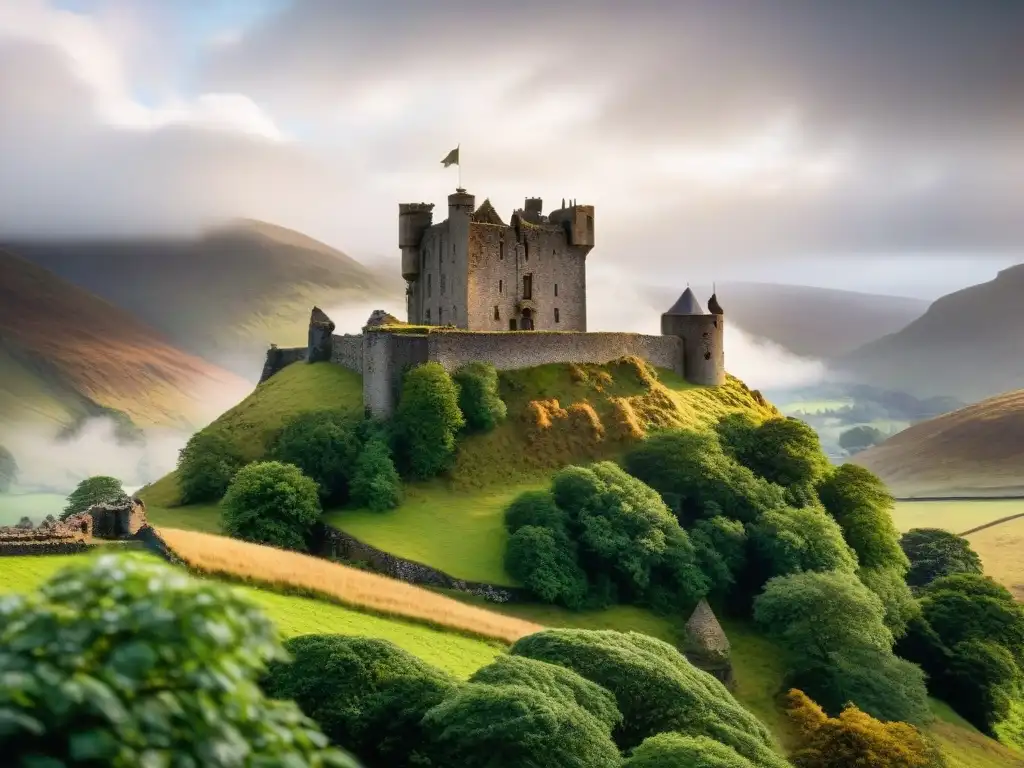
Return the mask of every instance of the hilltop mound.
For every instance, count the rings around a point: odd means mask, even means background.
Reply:
[[[1024,492],[1024,390],[1016,390],[911,426],[881,444],[856,455],[852,460],[883,478],[896,496],[955,496],[1014,495]]]
[[[252,378],[259,375],[258,361],[271,339],[286,347],[303,343],[310,304],[331,308],[402,294],[401,284],[370,270],[342,252],[295,231],[264,222],[244,220],[208,231],[197,238],[39,241],[7,243],[8,250],[131,312],[165,334],[179,347]]]
[[[1002,270],[994,280],[951,293],[936,300],[922,316],[901,330],[867,344],[836,360],[836,367],[853,379],[885,388],[909,392],[919,397],[950,396],[971,403],[1020,387],[1024,379],[1024,358],[1020,354],[1024,325],[1024,304],[1020,299],[1024,286],[1024,264]]]
[[[67,282],[35,264],[0,249],[0,421],[51,420],[68,423],[81,416],[94,415],[109,409],[121,411],[139,426],[195,426],[206,422],[226,403],[236,399],[250,388],[244,380],[199,358],[182,352],[156,331],[127,312]]]

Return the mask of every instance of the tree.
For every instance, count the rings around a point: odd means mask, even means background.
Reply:
[[[999,643],[1013,654],[1018,663],[1024,662],[1024,609],[1006,588],[986,576],[962,573],[936,579],[926,589],[920,601],[922,615],[950,649],[963,641],[972,640]]]
[[[726,595],[733,587],[746,566],[747,560],[747,534],[742,523],[722,516],[698,520],[689,532],[701,569],[708,579],[710,592],[719,597]]]
[[[217,501],[225,494],[234,476],[245,463],[235,445],[222,434],[204,429],[192,436],[180,452],[177,467],[177,477],[181,493],[181,502],[186,504]]]
[[[436,476],[448,469],[455,456],[457,434],[465,425],[465,420],[459,408],[459,394],[458,387],[440,363],[430,362],[415,366],[405,374],[399,403],[394,416],[394,433],[405,467],[414,478],[425,479]]]
[[[69,517],[86,511],[91,507],[98,504],[128,502],[128,497],[120,481],[115,478],[107,476],[93,476],[80,482],[68,497],[60,519],[65,520]]]
[[[306,635],[293,638],[284,644],[292,660],[272,663],[262,684],[267,693],[275,698],[295,700],[304,712],[317,722],[333,743],[346,745],[371,768],[378,766],[398,767],[430,765],[424,759],[429,735],[421,724],[424,715],[458,687],[456,680],[387,640],[336,635]]]
[[[828,472],[830,465],[828,459],[822,450],[817,433],[806,422],[793,418],[780,417],[769,419],[760,424],[754,434],[750,447],[738,454],[740,462],[751,469],[756,474],[783,487],[796,486],[813,486]]]
[[[621,750],[630,750],[654,734],[673,731],[689,736],[705,736],[728,746],[760,768],[788,768],[788,762],[775,752],[771,735],[759,720],[740,706],[727,688],[711,675],[696,668],[672,645],[643,634],[634,632],[623,633],[609,630],[551,629],[521,638],[509,649],[512,656],[524,656],[565,667],[608,690],[615,698],[623,718],[622,725],[612,733]]]
[[[349,491],[349,484],[360,450],[360,446],[351,419],[348,415],[322,411],[314,411],[300,414],[287,423],[275,441],[271,454],[272,458],[282,463],[292,464],[317,483],[322,501],[335,503],[344,501]]]
[[[265,698],[256,682],[268,662],[283,655],[275,627],[241,592],[213,582],[195,579],[163,564],[132,556],[103,555],[65,569],[32,594],[7,597],[0,605],[0,709],[5,724],[0,730],[0,748],[6,763],[19,766],[54,765],[129,766],[189,764],[225,768],[272,765],[356,767],[350,759],[325,747],[326,739],[293,703]]]
[[[465,418],[467,429],[478,432],[488,432],[507,417],[507,408],[499,394],[499,377],[493,364],[477,361],[464,366],[456,371],[453,377],[459,389],[458,405]]]
[[[14,456],[9,450],[0,444],[0,493],[7,493],[16,480],[18,472],[18,466]]]
[[[392,458],[390,447],[383,437],[373,437],[365,444],[358,458],[350,483],[350,492],[353,502],[377,512],[382,512],[397,507],[402,501],[402,487],[401,480]]]
[[[919,730],[903,722],[881,722],[852,705],[844,708],[839,717],[831,718],[801,690],[791,689],[787,696],[787,713],[799,730],[800,745],[792,756],[796,768],[848,768],[852,766],[895,768],[929,768],[942,764],[938,751]]]
[[[755,764],[741,755],[733,748],[705,736],[692,737],[676,733],[661,733],[645,739],[623,763],[623,768],[758,768]]]
[[[307,537],[321,514],[317,484],[303,475],[296,466],[275,462],[261,462],[248,465],[236,474],[222,503],[222,524],[228,535],[245,540],[293,550],[306,550]]]
[[[550,490],[531,490],[520,493],[505,511],[504,518],[505,526],[510,534],[514,534],[521,528],[527,526],[538,526],[551,529],[558,532],[565,533],[568,529],[568,516],[566,512],[558,507]]]
[[[836,522],[819,507],[790,508],[767,512],[755,523],[747,527],[762,583],[769,578],[805,571],[833,571],[854,572],[857,567],[856,555],[843,538],[842,531]]]
[[[983,571],[980,557],[973,550],[967,540],[948,531],[932,528],[915,528],[905,533],[900,539],[900,545],[909,560],[910,567],[905,580],[911,587],[924,587],[941,577],[959,573],[981,574]]]
[[[577,561],[576,548],[565,534],[550,528],[528,525],[520,528],[511,536],[506,547],[505,564],[508,573],[542,601],[577,609],[584,607],[587,600],[589,587],[586,574]]]
[[[1019,693],[1022,675],[1013,655],[1003,645],[976,639],[959,642],[953,649],[949,667],[946,671],[947,689],[958,713],[981,730],[992,735],[996,726],[1009,715],[1011,702]]]
[[[877,428],[866,425],[860,425],[847,430],[840,434],[838,440],[840,447],[849,454],[854,454],[881,443],[887,439],[887,435]]]
[[[920,608],[904,578],[904,572],[897,568],[862,568],[857,572],[860,580],[881,600],[885,610],[884,622],[897,640],[905,634],[909,622],[920,613]]]

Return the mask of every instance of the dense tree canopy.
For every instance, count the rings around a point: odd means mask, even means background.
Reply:
[[[499,394],[499,378],[495,367],[489,363],[477,361],[464,366],[456,371],[453,377],[459,389],[458,405],[465,418],[466,428],[472,431],[483,432],[489,431],[506,418],[507,408]]]
[[[364,445],[356,461],[350,484],[350,497],[355,504],[366,507],[374,511],[384,511],[397,507],[401,502],[403,495],[401,480],[393,460],[390,446],[384,437],[376,436],[369,439]]]
[[[974,640],[1000,644],[1010,651],[1019,664],[1024,661],[1024,609],[1007,589],[990,578],[979,574],[962,573],[935,579],[926,589],[920,602],[923,617],[950,648],[963,641]]]
[[[191,437],[184,448],[180,452],[177,467],[177,477],[181,493],[181,502],[187,504],[214,501],[219,500],[226,492],[234,476],[245,462],[233,443],[224,436],[211,430],[202,430]]]
[[[95,505],[105,503],[118,503],[127,501],[128,497],[120,480],[107,476],[94,476],[81,481],[68,497],[60,519],[64,519],[83,512]]]
[[[904,533],[900,540],[900,544],[910,563],[910,567],[906,577],[907,583],[914,587],[923,587],[940,577],[961,573],[982,574],[982,560],[972,549],[966,539],[944,530],[932,528],[916,528]]]
[[[430,362],[413,367],[404,376],[400,400],[393,419],[394,437],[403,461],[403,468],[416,478],[425,479],[436,476],[449,468],[456,451],[456,435],[465,425],[465,419],[459,407],[459,388],[440,363]]]
[[[293,703],[266,699],[255,682],[268,662],[283,656],[275,627],[240,592],[209,581],[200,581],[160,563],[129,556],[107,555],[75,564],[31,594],[9,597],[0,603],[0,705],[4,727],[0,728],[0,749],[6,766],[89,765],[123,768],[150,765],[194,765],[215,768],[241,768],[256,765],[356,767],[346,756],[324,749],[327,740]]]
[[[287,423],[275,441],[271,454],[272,458],[282,463],[294,465],[317,484],[320,496],[324,501],[336,503],[347,499],[350,481],[361,448],[356,433],[356,427],[349,415],[326,411],[314,411],[300,414]]]
[[[883,442],[887,436],[880,430],[869,425],[858,425],[841,433],[838,440],[840,447],[850,454],[856,453]]]
[[[737,452],[738,460],[758,475],[783,487],[795,486],[813,487],[830,469],[829,460],[822,450],[818,436],[812,427],[797,418],[770,418],[760,424],[754,432],[748,446]]]
[[[764,579],[804,571],[837,571],[852,572],[856,570],[857,562],[854,552],[847,544],[837,523],[819,507],[781,509],[765,513],[760,520],[748,527],[750,540]]]
[[[741,755],[733,748],[704,736],[687,736],[677,733],[662,733],[648,738],[624,761],[623,768],[757,768],[756,764]]]
[[[222,521],[225,532],[234,537],[258,543],[294,550],[306,550],[307,538],[321,514],[317,484],[294,466],[277,462],[261,462],[247,465],[236,474],[222,503]]]

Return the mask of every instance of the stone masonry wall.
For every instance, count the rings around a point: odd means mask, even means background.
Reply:
[[[274,375],[285,367],[289,365],[306,359],[308,347],[280,348],[273,345],[268,351],[262,373],[258,383],[262,383]]]
[[[350,334],[340,335],[334,334],[331,362],[358,373],[363,374],[363,336],[359,334]]]

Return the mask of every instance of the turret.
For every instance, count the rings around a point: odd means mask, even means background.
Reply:
[[[423,237],[432,224],[434,203],[407,203],[399,205],[399,246],[402,252],[402,275],[405,280],[411,282],[418,278],[420,270],[419,248]]]
[[[574,200],[570,200],[569,205],[551,213],[548,220],[552,223],[560,224],[565,228],[568,238],[569,245],[581,248],[585,248],[587,252],[595,245],[595,226],[594,222],[595,210],[593,205],[578,205]]]
[[[663,314],[661,319],[662,335],[680,337],[683,341],[682,372],[687,381],[695,385],[708,386],[724,385],[726,379],[724,361],[724,316],[721,312],[707,313],[688,286],[681,296],[669,310]],[[716,295],[709,304],[715,309],[721,310]]]

